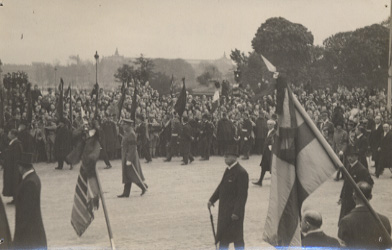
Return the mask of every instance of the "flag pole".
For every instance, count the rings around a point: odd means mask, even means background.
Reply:
[[[389,52],[388,71],[388,77],[387,96],[387,109],[390,115],[391,111],[391,98],[392,73],[392,69],[391,56],[392,50],[391,52],[392,44],[392,0],[391,0],[390,5],[390,11],[389,34],[390,32],[389,41]]]
[[[98,185],[101,199],[103,209],[107,226],[109,236],[111,247],[112,250],[116,250],[115,245],[113,235],[111,228],[108,211],[107,210],[102,189],[102,187],[99,176],[97,167],[95,165],[95,169],[97,180]]]
[[[388,245],[391,245],[392,241],[388,232],[384,226],[378,215],[372,207],[367,199],[359,188],[354,180],[348,171],[325,139],[320,132],[301,105],[297,99],[293,94],[292,96],[293,102],[296,108],[304,120],[310,128],[315,136],[323,147],[336,167],[337,167],[343,172],[347,179],[354,189],[357,194],[358,194],[377,222],[379,227],[381,230],[385,239],[388,241]]]

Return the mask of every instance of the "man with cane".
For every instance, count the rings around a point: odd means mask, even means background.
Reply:
[[[208,209],[211,208],[218,199],[219,202],[217,233],[215,239],[216,245],[219,241],[219,250],[228,249],[229,243],[234,243],[235,249],[244,249],[243,223],[244,221],[245,209],[248,193],[248,185],[249,179],[247,171],[237,162],[238,152],[236,145],[229,145],[225,154],[225,162],[228,167],[227,167],[220,183],[208,202]]]

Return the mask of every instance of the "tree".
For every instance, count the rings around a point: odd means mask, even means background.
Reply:
[[[117,69],[117,71],[114,75],[116,81],[127,84],[128,87],[131,82],[132,82],[132,80],[136,78],[138,74],[137,73],[134,68],[134,67],[127,64],[123,64],[123,66]]]
[[[209,85],[209,84],[211,80],[215,80],[220,81],[222,78],[222,74],[216,66],[211,64],[206,64],[205,67],[204,71],[201,75],[197,77],[197,81],[202,85]]]
[[[162,95],[168,94],[170,93],[171,81],[171,77],[161,72],[156,72],[158,73],[154,73],[154,74],[150,81],[150,86],[156,90]]]
[[[236,71],[234,73],[235,77],[234,77],[236,82],[240,82],[242,79],[242,73],[245,69],[247,66],[248,62],[248,58],[244,53],[237,49],[235,49],[231,51],[230,58],[236,63],[237,67]]]
[[[328,62],[328,70],[332,80],[336,84],[343,84],[351,86],[364,85],[379,87],[387,81],[388,63],[389,32],[387,28],[379,24],[373,25],[358,29],[352,32],[345,32],[336,34],[328,38],[324,41],[325,51],[325,57]]]
[[[307,28],[300,24],[293,23],[281,17],[269,19],[259,27],[252,41],[252,47],[258,54],[262,54],[264,56],[281,71],[284,70],[290,80],[294,83],[299,83],[307,80],[306,72],[306,68],[309,64],[311,60],[311,47],[312,49],[314,39],[312,33]]]
[[[154,66],[154,74],[159,72],[169,77],[170,79],[173,74],[174,80],[174,88],[178,90],[182,89],[182,84],[181,80],[184,76],[186,79],[186,84],[189,89],[197,85],[196,81],[195,72],[191,64],[182,59],[164,59],[160,58],[153,60]],[[154,76],[155,80],[157,78]]]
[[[140,57],[136,59],[135,66],[136,64],[139,68],[137,69],[139,76],[138,78],[143,84],[148,81],[153,74],[153,70],[154,66],[153,60],[151,59],[145,58],[142,53]]]

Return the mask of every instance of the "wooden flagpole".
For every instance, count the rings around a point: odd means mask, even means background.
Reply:
[[[378,215],[372,207],[369,202],[364,195],[357,185],[354,180],[338,157],[332,149],[308,115],[302,106],[294,95],[292,95],[293,102],[296,108],[301,115],[304,120],[310,128],[315,136],[323,147],[336,167],[338,167],[344,174],[349,182],[353,187],[357,194],[359,194],[361,198],[377,222],[379,227],[382,231],[384,238],[386,239],[389,246],[391,245],[392,241],[388,232],[384,226]]]
[[[98,185],[101,199],[103,209],[107,226],[109,236],[111,247],[112,250],[116,250],[115,245],[113,235],[111,228],[108,211],[107,210],[105,201],[102,189],[102,187],[99,176],[97,167],[95,165],[95,169],[97,180]]]

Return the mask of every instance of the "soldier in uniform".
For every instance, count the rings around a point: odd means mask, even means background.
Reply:
[[[167,159],[166,158],[165,162],[170,162],[173,156],[177,155],[178,153],[179,133],[180,135],[181,129],[181,125],[178,114],[174,112],[172,120],[170,122],[170,126],[171,136],[167,146],[167,152],[168,150]]]
[[[117,196],[120,198],[129,197],[131,189],[132,183],[135,183],[142,191],[141,196],[144,195],[147,190],[148,186],[144,182],[144,176],[141,167],[137,150],[137,146],[136,135],[134,131],[133,126],[134,122],[131,120],[123,119],[123,125],[124,135],[122,139],[122,146],[121,144],[122,152],[122,177],[124,186],[124,190],[122,194]]]
[[[244,113],[243,118],[243,122],[241,128],[241,137],[240,137],[242,146],[242,150],[244,157],[241,159],[245,160],[248,160],[251,147],[251,134],[253,127],[252,128],[252,123],[249,118],[249,114],[248,113]]]
[[[136,130],[137,136],[138,134],[138,139],[140,142],[140,147],[142,155],[145,157],[147,163],[151,162],[152,160],[150,153],[150,141],[148,129],[148,125],[145,121],[145,117],[144,116],[140,116],[140,121],[139,125]]]
[[[71,152],[72,148],[72,132],[69,127],[70,125],[69,121],[64,118],[63,118],[59,120],[59,123],[56,131],[56,135],[54,145],[54,155],[58,162],[58,166],[54,169],[58,170],[62,170],[66,156]],[[72,169],[72,165],[70,165],[70,169]]]
[[[200,133],[200,137],[201,157],[203,157],[199,160],[209,160],[212,140],[214,130],[214,126],[213,125],[209,120],[209,115],[205,113],[202,117],[202,127]]]
[[[193,140],[192,128],[188,121],[188,117],[183,117],[183,123],[182,130],[180,138],[180,146],[182,150],[183,159],[183,163],[180,165],[187,165],[189,159],[190,163],[194,161],[194,159],[191,152],[191,143]]]

